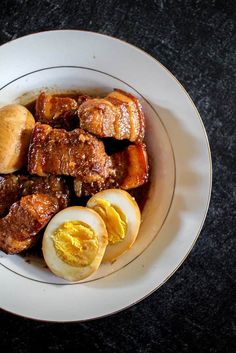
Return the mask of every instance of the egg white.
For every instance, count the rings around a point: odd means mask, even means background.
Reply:
[[[50,270],[56,275],[69,281],[77,282],[89,276],[98,269],[103,257],[108,241],[108,237],[105,224],[100,216],[94,211],[88,208],[77,206],[73,206],[65,209],[56,214],[50,221],[47,226],[43,237],[42,248],[44,259]],[[89,225],[95,232],[98,238],[98,251],[96,256],[90,265],[78,267],[70,265],[65,262],[58,256],[53,243],[53,234],[63,223],[69,221],[80,221]]]
[[[97,204],[95,199],[103,199],[109,202],[113,205],[118,207],[125,214],[127,221],[127,231],[124,239],[117,243],[113,244],[108,244],[103,258],[102,262],[112,262],[131,247],[135,241],[138,234],[141,221],[141,215],[140,210],[134,198],[127,192],[123,190],[117,189],[107,189],[96,194],[89,199],[86,206],[93,208]]]

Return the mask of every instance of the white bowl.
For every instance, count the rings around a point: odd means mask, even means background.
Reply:
[[[85,320],[110,314],[122,309],[138,301],[160,286],[178,267],[186,257],[193,245],[203,224],[209,203],[211,187],[211,163],[209,147],[205,131],[199,115],[191,100],[183,88],[163,66],[145,53],[121,41],[93,33],[74,31],[53,31],[24,37],[0,47],[0,69],[2,74],[0,78],[0,106],[14,102],[26,103],[36,97],[40,90],[61,91],[81,90],[98,94],[104,94],[115,88],[120,88],[137,96],[142,104],[147,121],[146,140],[151,168],[151,185],[148,199],[142,214],[142,225],[137,239],[132,248],[112,264],[103,264],[96,273],[81,283],[70,285],[65,281],[55,276],[44,266],[44,261],[32,257],[28,263],[21,255],[10,256],[1,253],[0,278],[4,288],[2,294],[2,308],[32,318],[54,321],[66,321]],[[20,289],[9,297],[9,290],[18,285]],[[72,305],[76,296],[80,305]],[[38,302],[37,308],[32,304]]]
[[[0,105],[15,103],[26,104],[37,98],[40,91],[59,92],[82,91],[85,93],[90,93],[96,91],[98,95],[110,92],[115,88],[121,89],[131,93],[138,97],[142,105],[146,119],[146,137],[147,149],[150,162],[150,188],[148,198],[142,213],[142,222],[138,237],[131,249],[121,256],[115,262],[108,264],[102,264],[96,273],[91,276],[82,282],[87,282],[104,277],[120,269],[132,261],[144,251],[158,233],[166,217],[170,207],[174,190],[175,176],[175,170],[174,157],[171,143],[166,130],[157,113],[150,103],[148,103],[142,95],[128,84],[106,73],[81,67],[55,67],[27,74],[8,84],[1,92]],[[36,256],[23,256],[17,255],[13,256],[3,255],[4,261],[4,265],[14,272],[31,279],[48,283],[59,283],[64,284],[69,282],[57,277],[46,268],[43,260]],[[153,210],[156,214],[153,218]]]

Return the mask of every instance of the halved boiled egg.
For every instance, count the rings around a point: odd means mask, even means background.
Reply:
[[[108,236],[108,244],[103,258],[103,262],[111,262],[131,247],[137,237],[141,220],[141,216],[139,208],[134,198],[126,191],[117,189],[109,189],[97,193],[89,199],[87,206],[97,212],[103,219],[106,225]]]
[[[42,246],[43,254],[46,263],[50,270],[56,275],[70,281],[79,281],[89,276],[98,269],[104,255],[105,250],[108,243],[108,237],[106,227],[101,217],[94,210],[84,207],[74,206],[64,209],[55,215],[48,224],[44,234]]]

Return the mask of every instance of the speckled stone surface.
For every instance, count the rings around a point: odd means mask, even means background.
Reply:
[[[208,134],[212,152],[213,164],[213,191],[209,212],[201,234],[191,254],[173,277],[156,292],[142,302],[125,311],[110,317],[90,322],[69,324],[51,324],[24,319],[2,311],[0,317],[0,352],[22,353],[31,352],[82,352],[86,351],[106,353],[120,352],[145,353],[153,352],[230,353],[236,352],[236,325],[235,318],[236,278],[235,193],[235,174],[233,169],[235,142],[235,115],[236,87],[235,83],[236,51],[236,4],[234,0],[190,1],[186,0],[138,1],[67,1],[1,0],[0,5],[0,44],[30,33],[54,29],[85,29],[107,34],[123,39],[145,50],[165,65],[184,86],[191,96],[200,112]]]

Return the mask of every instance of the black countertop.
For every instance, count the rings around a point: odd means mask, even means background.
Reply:
[[[166,66],[177,78],[190,94],[200,113],[208,133],[213,159],[213,189],[210,207],[206,221],[198,241],[190,255],[174,276],[156,292],[140,303],[114,316],[84,323],[62,324],[44,323],[21,318],[2,311],[0,317],[1,322],[0,341],[1,352],[62,352],[66,351],[117,352],[138,352],[142,353],[157,352],[200,352],[236,352],[235,298],[236,294],[235,271],[236,267],[235,242],[235,212],[233,186],[233,152],[235,132],[235,107],[236,89],[235,85],[236,49],[236,2],[232,0],[202,0],[111,1],[63,1],[3,0],[0,4],[0,44],[30,33],[55,29],[84,29],[107,34],[127,41],[145,50]]]

